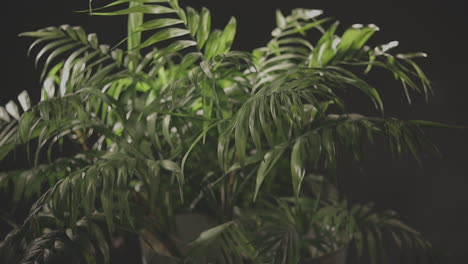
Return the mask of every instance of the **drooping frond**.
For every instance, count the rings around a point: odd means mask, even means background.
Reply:
[[[336,154],[335,146],[342,143],[351,150],[358,160],[361,155],[359,145],[362,137],[368,137],[372,143],[375,133],[388,138],[391,151],[399,155],[404,147],[419,160],[418,147],[427,145],[420,136],[422,132],[418,124],[387,117],[368,118],[358,114],[350,114],[346,108],[347,102],[341,95],[349,89],[356,89],[363,93],[383,116],[384,104],[378,89],[356,74],[351,65],[368,65],[367,74],[374,64],[389,70],[401,82],[409,100],[408,88],[420,91],[414,80],[419,78],[424,89],[420,92],[428,94],[430,83],[418,66],[408,59],[413,55],[392,55],[387,52],[397,44],[378,46],[372,49],[366,44],[373,34],[379,30],[375,25],[355,25],[346,30],[342,36],[335,35],[338,24],[333,24],[326,30],[322,26],[328,19],[316,19],[323,13],[318,10],[295,10],[292,15],[285,17],[278,10],[277,15],[278,26],[273,32],[273,39],[267,46],[254,52],[256,66],[246,71],[254,82],[250,84],[251,97],[246,99],[237,112],[225,126],[218,143],[218,160],[222,168],[226,170],[233,158],[230,141],[234,140],[235,157],[242,163],[248,151],[264,153],[264,161],[259,168],[257,178],[257,189],[289,146],[294,145],[291,160],[291,169],[294,191],[299,192],[301,180],[304,174],[304,157],[311,156],[324,167],[334,167]],[[362,118],[365,122],[346,122],[338,127],[336,132],[329,128],[339,124],[332,119],[336,116],[345,116]],[[300,35],[305,35],[310,29],[316,29],[322,35],[314,45]],[[318,129],[320,136],[308,144],[302,134],[309,135]],[[304,149],[313,149],[313,153],[305,153]],[[362,130],[353,124],[360,123]],[[322,156],[321,151],[327,153]]]
[[[99,226],[100,218],[96,216],[91,219],[82,219],[77,222],[74,229],[64,228],[50,215],[42,215],[35,218],[33,223],[26,223],[20,229],[16,229],[10,233],[0,245],[0,255],[1,259],[10,263],[19,263],[23,264],[38,263],[61,263],[65,262],[74,263],[91,263],[95,264],[108,262],[110,258],[109,243],[104,230]]]
[[[167,40],[171,40],[175,38],[181,38],[162,48],[153,57],[157,59],[165,54],[177,52],[190,47],[195,47],[205,55],[206,59],[212,58],[218,55],[227,53],[230,49],[234,39],[236,28],[236,22],[235,17],[231,19],[223,30],[212,30],[211,15],[210,11],[204,7],[200,12],[190,7],[184,9],[180,7],[177,1],[167,0],[156,1],[148,0],[149,1],[116,1],[103,7],[98,8],[99,12],[94,9],[91,14],[96,15],[108,16],[121,15],[144,14],[148,16],[156,16],[152,19],[143,19],[140,24],[131,30],[129,38],[139,35],[143,32],[149,31],[152,33],[148,38],[141,40],[139,45],[134,45],[134,48],[140,49],[153,46]],[[115,11],[105,11],[109,8],[114,6],[128,3],[133,2],[128,8],[119,9]]]
[[[61,96],[72,92],[84,82],[101,79],[99,77],[105,76],[115,68],[123,63],[123,52],[120,50],[110,50],[109,46],[99,44],[96,34],[87,34],[81,27],[73,27],[65,25],[58,28],[52,27],[33,32],[27,32],[20,34],[20,36],[37,38],[30,47],[30,51],[37,47],[42,46],[35,58],[36,66],[43,59],[41,79],[47,78],[47,72],[52,79],[48,82],[59,81],[60,86],[59,89]],[[53,89],[46,87],[47,92],[44,96],[53,96]],[[62,77],[59,80],[53,79],[57,73]],[[99,68],[99,74],[94,75],[95,71]]]

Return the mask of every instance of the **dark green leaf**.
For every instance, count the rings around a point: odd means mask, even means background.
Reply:
[[[277,145],[272,149],[265,154],[264,158],[259,167],[256,178],[256,186],[254,196],[254,201],[255,201],[258,194],[260,188],[266,177],[270,172],[279,160],[281,157],[287,146],[286,142],[281,144]]]
[[[218,41],[220,42],[217,50],[217,54],[223,54],[229,52],[233,43],[236,33],[237,23],[236,18],[232,17],[224,29]]]
[[[226,223],[219,225],[204,231],[200,234],[196,240],[192,242],[192,245],[195,245],[205,243],[213,239],[214,239],[224,232],[232,225],[233,225],[233,222],[226,222]]]
[[[305,164],[304,164],[306,153],[307,146],[306,143],[306,139],[299,137],[296,141],[292,149],[290,165],[291,167],[291,174],[294,192],[297,198],[298,194],[299,196],[302,181],[303,181],[305,174]]]

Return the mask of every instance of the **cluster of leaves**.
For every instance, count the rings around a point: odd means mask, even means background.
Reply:
[[[65,255],[78,263],[107,263],[109,259],[109,242],[115,229],[141,234],[150,231],[164,246],[164,250],[155,249],[159,253],[187,263],[241,263],[248,260],[260,263],[299,263],[307,259],[331,254],[354,240],[375,260],[375,250],[384,238],[382,232],[390,232],[397,244],[415,243],[424,248],[431,247],[419,234],[397,220],[393,214],[374,215],[368,205],[351,206],[341,199],[325,201],[319,196],[310,200],[302,185],[306,176],[334,168],[340,148],[350,150],[356,160],[361,159],[363,142],[379,137],[386,139],[390,150],[397,155],[407,151],[418,159],[420,151],[435,150],[425,139],[421,121],[406,121],[384,116],[384,104],[377,88],[368,83],[358,72],[363,65],[365,75],[375,66],[388,70],[402,85],[409,102],[413,92],[430,93],[430,82],[412,58],[426,56],[421,53],[391,55],[390,50],[398,45],[394,42],[370,48],[367,41],[379,29],[374,25],[353,25],[340,36],[336,35],[338,23],[328,24],[320,10],[295,9],[288,17],[277,11],[277,25],[267,46],[249,52],[230,51],[236,33],[236,20],[232,17],[223,30],[212,29],[211,14],[207,9],[181,8],[176,0],[118,0],[100,8],[90,9],[91,15],[128,16],[127,50],[100,44],[95,34],[86,34],[83,29],[66,25],[21,34],[36,39],[30,49],[38,49],[35,62],[43,64],[41,101],[33,106],[25,92],[17,97],[23,112],[13,100],[0,109],[0,160],[20,146],[26,145],[30,156],[34,156],[33,169],[0,173],[0,188],[13,188],[16,201],[24,194],[36,199],[25,222],[10,233],[0,245],[0,257],[10,263],[53,263]],[[178,213],[198,212],[210,216],[218,225],[201,233],[197,239],[188,243],[179,240],[174,218]],[[351,88],[363,93],[376,110],[375,117],[347,112],[347,102],[341,94]],[[72,142],[81,149],[75,158],[55,159],[50,153],[65,140]],[[47,164],[38,164],[46,148],[49,154]],[[275,203],[252,203],[257,199],[264,201],[275,197]],[[307,39],[313,33],[319,34],[315,43]],[[33,155],[28,147],[36,141]],[[279,197],[292,197],[287,201]]]

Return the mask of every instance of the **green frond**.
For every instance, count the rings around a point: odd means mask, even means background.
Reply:
[[[177,1],[116,1],[100,8],[94,8],[91,14],[96,15],[110,16],[119,15],[129,15],[128,44],[129,50],[146,48],[147,47],[154,47],[162,41],[171,40],[173,43],[162,49],[155,54],[155,59],[162,54],[177,52],[192,47],[196,46],[199,51],[202,51],[207,59],[229,52],[234,39],[236,28],[236,21],[233,17],[223,30],[212,30],[211,15],[209,10],[204,8],[199,12],[189,7],[185,10],[180,7]],[[104,11],[110,7],[130,3],[130,7],[113,11]],[[141,39],[141,32],[149,31],[153,34],[144,40]],[[147,19],[148,15],[156,17],[152,19]],[[97,10],[102,10],[105,12],[93,12]],[[171,17],[174,13],[178,18]]]

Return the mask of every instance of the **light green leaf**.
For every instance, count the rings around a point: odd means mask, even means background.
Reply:
[[[198,52],[189,52],[191,53],[187,53],[183,58],[180,64],[180,68],[184,70],[191,67],[191,66],[196,65],[195,62],[201,58],[203,57],[202,53]]]
[[[160,166],[166,170],[173,172],[176,176],[180,184],[182,184],[184,183],[184,179],[182,177],[182,171],[179,165],[176,163],[172,161],[168,160],[164,160],[160,161],[161,164],[162,165]]]
[[[177,52],[181,50],[185,49],[189,47],[195,46],[198,44],[194,41],[188,40],[180,40],[175,42],[170,45],[165,49],[164,48],[164,52],[171,53]]]
[[[200,25],[198,29],[197,38],[200,50],[201,49],[202,49],[208,39],[210,33],[211,25],[211,15],[209,10],[205,8],[203,8],[201,12],[201,18]]]
[[[178,28],[167,28],[156,33],[149,38],[143,43],[141,44],[141,48],[147,47],[159,42],[173,38],[185,35],[191,32],[187,31],[189,30]]]
[[[44,54],[53,49],[61,45],[71,42],[71,40],[69,39],[59,39],[61,40],[54,41],[46,45],[40,50],[36,56],[35,62],[36,66]]]
[[[310,67],[322,67],[326,66],[336,53],[336,49],[333,44],[338,40],[334,34],[338,26],[338,22],[335,22],[323,35],[315,47],[312,59],[310,63]]]
[[[167,0],[117,0],[107,5],[100,7],[95,8],[90,6],[88,10],[77,11],[79,12],[77,13],[90,12],[91,15],[94,14],[94,11],[99,10],[105,9],[107,8],[121,4],[128,3],[132,4],[135,3],[145,4],[146,3],[166,3],[169,1]],[[90,4],[91,4],[92,0],[90,0]]]
[[[217,50],[217,55],[219,54],[223,54],[229,52],[233,43],[236,33],[237,24],[237,20],[233,17],[232,16],[230,20],[224,29],[219,39],[220,44]]]
[[[157,5],[140,5],[138,6],[134,6],[129,8],[111,12],[94,12],[91,14],[96,15],[105,16],[126,15],[135,13],[152,14],[161,14],[176,13],[176,10],[173,9],[168,7]]]
[[[332,19],[330,18],[325,18],[312,22],[308,23],[304,25],[298,26],[292,29],[287,30],[283,32],[280,34],[274,34],[272,33],[273,36],[278,37],[279,36],[284,37],[300,33],[304,34],[307,31],[311,29],[315,28],[320,25]]]
[[[205,48],[205,54],[207,58],[208,59],[212,58],[220,53],[218,52],[219,50],[221,44],[222,46],[222,40],[220,39],[222,34],[221,31],[217,30],[214,30],[210,35],[206,43]]]
[[[200,17],[197,11],[190,7],[188,7],[187,10],[188,30],[189,29],[192,36],[195,36],[197,33],[200,23]]]
[[[144,31],[156,29],[169,26],[175,25],[183,23],[183,20],[179,19],[169,18],[158,18],[160,19],[156,19],[148,21],[136,28],[136,31]]]
[[[52,27],[50,28],[49,28],[42,30],[30,32],[24,32],[19,34],[19,36],[24,37],[47,38],[52,38],[56,37],[59,38],[64,36],[65,34],[62,32],[57,30],[57,28]]]

